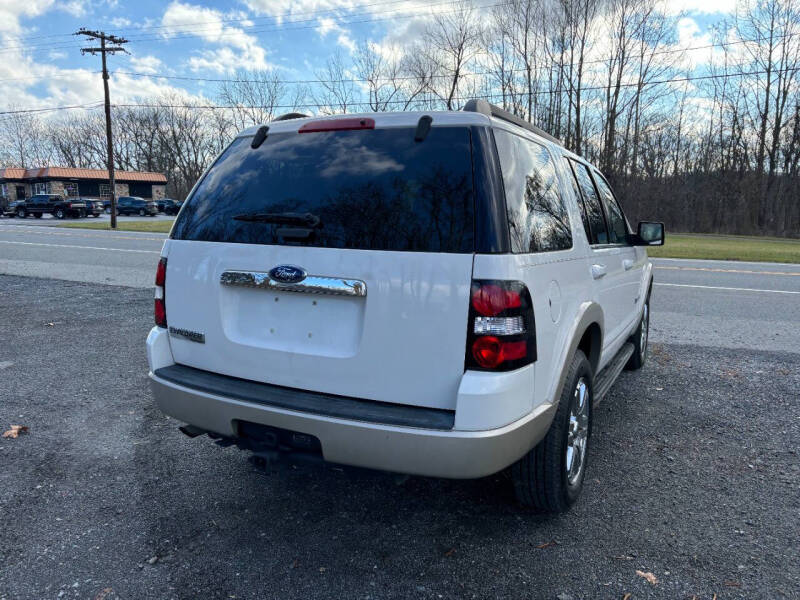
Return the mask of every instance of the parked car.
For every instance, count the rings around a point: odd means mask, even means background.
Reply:
[[[98,199],[84,198],[83,200],[86,206],[85,215],[88,216],[99,217],[104,211],[104,205],[102,201]]]
[[[16,212],[17,208],[20,204],[24,204],[24,199],[17,200],[7,201],[3,204],[2,212],[4,216],[11,218],[16,216]]]
[[[141,216],[154,216],[158,214],[158,210],[155,202],[138,197],[125,196],[118,198],[117,205],[117,214],[122,215],[132,215],[137,214]]]
[[[166,215],[177,215],[183,205],[183,201],[178,201],[172,200],[170,205],[166,205],[164,211]]]
[[[162,198],[158,200],[157,199],[156,204],[159,212],[166,212],[166,208],[173,206],[176,202],[175,200],[168,198]]]
[[[15,207],[17,217],[22,218],[32,215],[37,218],[41,218],[45,214],[51,214],[59,219],[63,219],[68,216],[75,217],[85,216],[86,206],[84,201],[79,198],[74,198],[53,194],[36,194],[30,198],[17,203]]]
[[[181,429],[191,437],[203,434],[269,458],[282,454],[319,458],[336,463],[435,477],[478,478],[509,468],[518,501],[545,511],[564,511],[578,499],[585,478],[596,403],[605,395],[623,368],[640,369],[646,360],[653,270],[644,247],[664,243],[664,224],[643,222],[633,234],[605,176],[594,166],[539,129],[483,100],[473,100],[460,112],[394,113],[283,120],[241,132],[190,195],[163,247],[156,274],[155,326],[148,335],[147,350],[153,396],[162,411],[188,424]]]

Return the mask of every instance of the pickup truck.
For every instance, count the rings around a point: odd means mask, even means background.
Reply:
[[[20,218],[26,218],[29,214],[40,219],[44,213],[51,214],[59,219],[63,219],[67,216],[81,217],[85,215],[86,211],[86,205],[84,201],[80,199],[51,194],[38,194],[16,205],[16,216]]]

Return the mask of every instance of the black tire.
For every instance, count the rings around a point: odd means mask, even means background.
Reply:
[[[649,319],[650,315],[649,306],[649,295],[644,305],[642,317],[636,330],[629,340],[634,346],[634,351],[625,366],[625,370],[638,370],[645,364],[647,356],[647,351],[649,335]]]
[[[34,217],[38,219],[41,219],[43,215],[43,213],[34,213]]]
[[[65,211],[64,210],[59,208],[54,211],[54,216],[58,219],[64,219],[66,215]]]
[[[146,211],[144,209],[140,209],[139,211],[139,215],[142,216],[146,216]]]
[[[104,210],[105,213],[109,215],[111,214],[111,209],[110,207],[106,207]]]
[[[545,438],[510,468],[517,499],[522,505],[551,513],[565,512],[579,499],[585,477],[587,465],[589,442],[591,438],[593,391],[593,375],[590,363],[582,351],[578,350],[573,357],[566,376],[555,417]],[[582,447],[582,452],[573,448],[571,456],[573,460],[581,458],[573,473],[569,471],[568,446],[572,430],[580,433],[575,438]],[[572,408],[578,409],[577,418]],[[583,402],[579,402],[582,390]]]
[[[21,207],[17,209],[17,217],[23,219],[27,217],[27,212],[23,207],[22,209]]]

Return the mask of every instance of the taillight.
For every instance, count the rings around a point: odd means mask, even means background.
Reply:
[[[472,280],[465,365],[467,369],[506,371],[519,368],[536,361],[536,348],[535,323],[531,298],[528,289],[521,281]]]
[[[162,257],[159,262],[157,267],[155,283],[155,293],[154,310],[155,324],[159,327],[167,328],[167,323],[165,301],[165,287],[167,259]]]
[[[375,129],[375,121],[371,118],[338,118],[329,120],[313,121],[306,123],[299,128],[298,133],[307,133],[336,131]]]

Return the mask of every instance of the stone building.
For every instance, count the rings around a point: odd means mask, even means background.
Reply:
[[[0,168],[0,196],[10,201],[27,198],[40,193],[45,193],[88,198],[110,198],[111,188],[107,170],[51,167],[29,169],[17,168]],[[162,173],[115,171],[116,196],[135,196],[155,200],[165,197],[166,191],[167,177]]]

